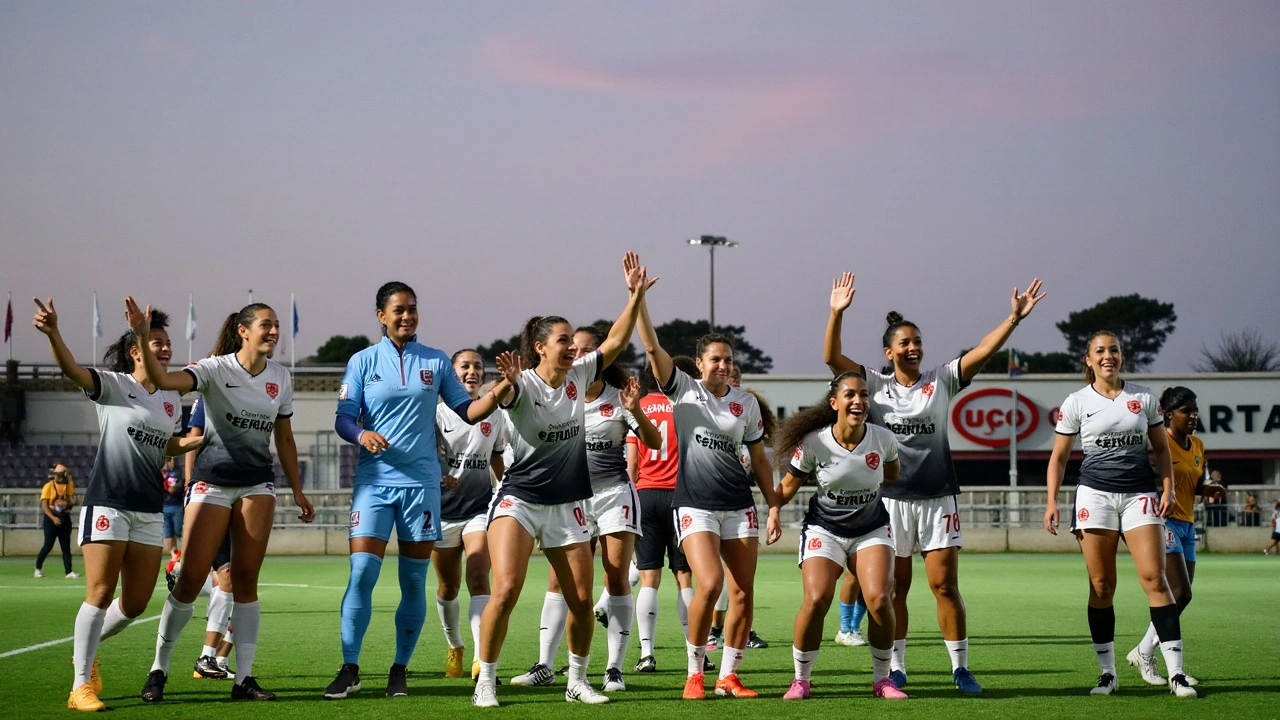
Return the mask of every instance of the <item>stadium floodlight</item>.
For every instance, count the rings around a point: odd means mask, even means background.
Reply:
[[[688,239],[688,244],[692,246],[704,246],[709,249],[710,259],[709,294],[710,298],[709,305],[709,332],[715,332],[714,311],[715,313],[714,290],[715,277],[714,272],[714,255],[716,247],[737,248],[739,243],[720,236],[702,235],[695,238]]]

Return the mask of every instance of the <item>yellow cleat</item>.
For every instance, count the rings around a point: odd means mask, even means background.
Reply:
[[[68,708],[75,710],[87,712],[93,712],[102,711],[106,709],[105,705],[101,702],[91,687],[89,683],[83,683],[70,693],[68,703]]]
[[[479,660],[473,660],[471,671],[471,678],[473,682],[477,682],[481,670]]]
[[[463,675],[463,663],[464,647],[449,647],[445,668],[445,676],[448,678],[461,678]]]
[[[98,659],[96,655],[92,664],[90,676],[88,684],[95,694],[101,694],[103,688],[103,684],[99,669]]]

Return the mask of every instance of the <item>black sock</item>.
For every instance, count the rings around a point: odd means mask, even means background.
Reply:
[[[1186,597],[1178,598],[1176,602],[1178,609],[1179,617],[1182,613],[1190,603],[1192,599],[1191,595]]]
[[[1114,642],[1115,622],[1114,607],[1097,608],[1088,606],[1088,621],[1093,643],[1099,645]],[[1161,626],[1157,625],[1157,629]]]
[[[1168,605],[1160,607],[1150,607],[1151,621],[1155,628],[1160,642],[1180,641],[1181,637],[1179,616],[1180,611],[1177,605]]]

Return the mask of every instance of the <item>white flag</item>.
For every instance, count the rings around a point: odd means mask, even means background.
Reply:
[[[104,337],[101,324],[101,318],[99,310],[98,300],[96,292],[93,293],[93,337],[98,338]]]
[[[196,338],[197,323],[195,311],[194,307],[193,294],[189,294],[189,307],[186,328],[186,339],[192,341]]]

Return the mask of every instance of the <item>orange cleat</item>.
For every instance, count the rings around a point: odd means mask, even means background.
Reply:
[[[105,705],[101,702],[88,683],[83,683],[70,693],[67,707],[70,709],[87,712],[93,712],[102,711],[106,709]]]
[[[465,647],[450,647],[447,654],[445,668],[445,676],[448,678],[461,678],[463,675],[463,659]]]
[[[717,680],[715,687],[715,694],[722,697],[731,696],[736,698],[745,699],[756,698],[758,693],[745,687],[736,674],[731,674],[724,678]]]
[[[685,687],[683,693],[683,699],[688,700],[700,700],[705,698],[704,677],[704,673],[697,673],[687,677]]]
[[[95,656],[91,668],[91,672],[88,684],[95,694],[101,694],[103,686],[102,679],[99,672],[99,665],[97,656]]]

